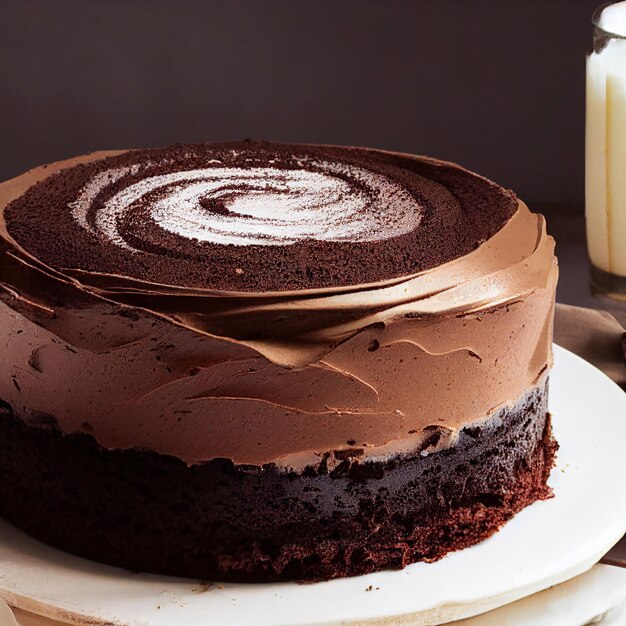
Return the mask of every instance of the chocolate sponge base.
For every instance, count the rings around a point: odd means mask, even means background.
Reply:
[[[212,580],[251,581],[299,580],[313,581],[363,574],[387,568],[399,568],[416,561],[431,561],[486,539],[526,505],[552,495],[546,484],[558,446],[552,437],[545,385],[530,390],[514,407],[503,409],[479,427],[464,429],[455,447],[425,456],[418,453],[373,463],[347,459],[330,471],[325,462],[300,472],[288,472],[271,465],[261,467],[241,466],[221,458],[190,468],[176,458],[141,450],[105,450],[88,434],[64,435],[50,426],[25,424],[6,404],[0,404],[0,516],[42,541],[84,557],[134,570]]]

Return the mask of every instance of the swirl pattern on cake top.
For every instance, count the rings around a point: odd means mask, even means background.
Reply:
[[[135,251],[123,235],[125,222],[141,219],[173,234],[187,239],[223,245],[289,245],[305,240],[348,242],[373,241],[405,234],[418,226],[420,219],[420,205],[404,188],[373,172],[356,168],[349,170],[333,162],[310,163],[311,167],[319,167],[321,171],[282,169],[271,167],[214,167],[155,175],[131,184],[113,195],[94,209],[94,200],[106,192],[109,185],[137,171],[137,167],[118,168],[97,175],[84,186],[77,200],[71,203],[72,214],[79,224],[91,232],[101,234],[108,242]],[[379,208],[386,205],[393,205],[395,210],[391,217]]]
[[[496,232],[517,208],[514,196],[488,181],[459,168],[444,167],[437,162],[357,149],[243,142],[239,143],[171,147],[166,149],[133,151],[73,168],[39,183],[6,209],[7,225],[12,236],[29,252],[55,269],[110,274],[163,284],[230,291],[282,291],[343,286],[375,282],[418,272],[466,254]]]

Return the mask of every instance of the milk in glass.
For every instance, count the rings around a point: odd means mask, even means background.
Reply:
[[[608,274],[612,288],[621,283],[621,279],[626,277],[626,1],[607,6],[595,19],[594,49],[587,59],[586,172],[586,218],[589,257],[597,275]]]

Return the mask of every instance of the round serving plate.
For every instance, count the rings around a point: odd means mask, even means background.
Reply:
[[[626,531],[626,395],[613,382],[587,362],[557,346],[550,386],[550,408],[556,437],[560,444],[557,465],[549,479],[556,497],[529,506],[491,538],[474,547],[451,554],[436,563],[416,563],[404,569],[314,584],[205,584],[190,580],[135,574],[74,557],[38,542],[5,523],[0,523],[0,597],[16,608],[71,624],[117,624],[127,626],[225,626],[418,625],[423,626],[440,624],[485,612],[574,577],[589,569]]]

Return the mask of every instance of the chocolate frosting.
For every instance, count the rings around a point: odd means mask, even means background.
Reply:
[[[274,463],[294,467],[348,455],[376,458],[421,449],[423,454],[453,444],[460,430],[513,402],[543,377],[551,362],[552,315],[557,272],[553,238],[546,235],[544,219],[499,187],[452,164],[419,157],[362,150],[244,144],[256,157],[253,167],[270,167],[268,155],[281,154],[289,164],[289,185],[299,185],[298,207],[280,205],[293,214],[319,206],[306,189],[329,181],[297,177],[296,158],[320,159],[340,161],[343,180],[355,181],[372,167],[387,194],[379,205],[359,204],[348,230],[338,222],[312,242],[306,219],[269,231],[282,240],[248,245],[249,230],[224,243],[224,228],[201,233],[206,240],[194,245],[176,220],[177,237],[159,239],[150,221],[150,204],[170,197],[159,188],[153,196],[118,196],[143,178],[99,184],[89,206],[77,200],[89,180],[121,167],[175,154],[202,154],[204,170],[212,145],[150,151],[93,154],[38,168],[0,186],[0,343],[6,356],[0,361],[0,394],[24,420],[55,424],[65,432],[90,432],[105,448],[144,448],[179,457],[190,465],[222,456],[240,464]],[[233,206],[231,188],[226,206],[203,194],[208,213],[227,211],[230,238],[241,210],[264,216],[256,195]],[[454,203],[474,227],[452,228],[443,217]],[[330,202],[345,203],[354,193],[342,186]],[[116,196],[112,221],[97,209]],[[401,207],[390,218],[377,213],[396,208],[395,197]],[[351,256],[359,262],[335,268],[340,260]],[[223,155],[225,144],[217,145],[214,153]],[[367,194],[377,186],[368,178]]]

